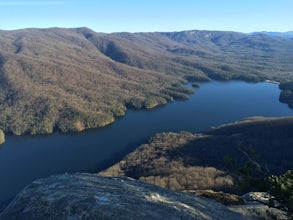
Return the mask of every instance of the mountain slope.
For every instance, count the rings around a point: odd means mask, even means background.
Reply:
[[[261,32],[255,32],[251,34],[265,34],[273,36],[276,36],[289,38],[293,38],[293,31],[283,32],[268,32],[265,31]]]
[[[171,100],[173,96],[162,91],[167,88],[178,88],[172,84],[181,81],[158,72],[144,70],[117,63],[105,56],[90,42],[74,30],[53,29],[45,30],[37,30],[33,29],[1,33],[1,82],[0,114],[1,127],[7,132],[11,132],[15,134],[30,133],[50,133],[55,129],[63,131],[74,130],[82,130],[86,128],[102,126],[113,121],[115,116],[123,115],[125,111],[125,104],[129,103],[141,107],[151,107],[157,104],[166,103],[166,99]]]
[[[228,80],[233,79],[242,79],[250,81],[261,81],[267,79],[279,81],[283,83],[293,81],[293,53],[293,40],[284,38],[259,35],[248,35],[232,32],[196,31],[189,31],[169,33],[117,33],[109,34],[97,33],[87,28],[68,29],[53,28],[49,29],[28,29],[13,31],[0,31],[0,128],[7,133],[20,134],[27,133],[31,134],[50,133],[55,130],[64,131],[79,131],[84,129],[103,126],[114,121],[115,117],[123,115],[127,108],[150,108],[178,98],[186,99],[191,91],[183,86],[187,81],[204,81],[212,79]],[[293,97],[287,95],[283,100],[288,103]]]

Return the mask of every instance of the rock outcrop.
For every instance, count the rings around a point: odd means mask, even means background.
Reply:
[[[239,220],[247,218],[238,213],[231,211],[221,204],[214,201],[185,193],[179,193],[165,189],[126,177],[103,177],[92,174],[78,173],[80,174],[68,174],[48,177],[44,179],[36,180],[22,191],[16,197],[0,215],[0,219],[44,219],[128,219],[195,219],[235,219]]]
[[[289,213],[279,208],[283,206],[283,205],[277,201],[275,197],[271,195],[267,192],[250,192],[240,197],[245,201],[245,205],[233,205],[229,207],[229,209],[240,213],[248,217],[250,217],[256,219],[265,219],[269,220],[280,219],[285,220],[290,219]]]
[[[272,208],[266,205],[260,203],[254,202],[256,203],[249,203],[244,205],[234,206],[230,206],[229,209],[236,212],[240,213],[250,218],[255,219],[276,220],[289,220],[291,219],[289,215],[285,212],[281,210],[274,208]]]

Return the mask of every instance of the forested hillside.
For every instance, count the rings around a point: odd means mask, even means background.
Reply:
[[[26,133],[31,134],[50,133],[54,131],[80,131],[85,129],[104,126],[114,121],[115,117],[123,115],[127,108],[151,108],[157,105],[164,104],[174,99],[187,99],[191,90],[184,87],[186,81],[199,82],[214,79],[221,80],[240,79],[256,82],[268,79],[286,83],[280,100],[289,103],[292,108],[293,89],[287,84],[293,81],[293,39],[276,37],[261,34],[257,35],[248,35],[232,32],[200,31],[189,31],[169,33],[117,33],[109,34],[97,33],[87,28],[67,29],[52,28],[50,29],[27,29],[12,31],[0,31],[0,127],[4,132],[18,135]]]
[[[293,128],[293,117],[279,118],[269,118],[255,117],[237,122],[220,126],[199,134],[193,134],[188,132],[172,133],[160,133],[151,138],[148,143],[142,145],[124,158],[118,163],[100,173],[100,175],[107,176],[126,176],[141,180],[177,191],[183,191],[212,189],[218,191],[222,190],[228,192],[244,193],[250,190],[264,190],[265,185],[261,180],[271,175],[280,175],[293,168],[292,156],[293,154],[293,138],[292,134]],[[291,191],[286,198],[293,202],[292,193]],[[288,182],[288,188],[292,189],[292,184]],[[292,182],[292,171],[288,171],[288,175],[291,175]],[[283,190],[288,190],[284,185]],[[280,189],[276,187],[275,191]]]

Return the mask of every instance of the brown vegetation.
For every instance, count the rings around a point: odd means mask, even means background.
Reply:
[[[137,179],[143,180],[153,184],[179,191],[186,191],[202,189],[208,189],[241,192],[257,189],[257,187],[252,185],[250,181],[253,178],[261,179],[272,174],[277,175],[281,174],[287,170],[292,169],[293,165],[292,157],[293,153],[293,138],[292,134],[293,128],[293,117],[281,118],[264,118],[256,117],[218,127],[202,134],[192,134],[187,132],[175,133],[161,133],[150,139],[149,143],[141,146],[127,156],[120,162],[100,173],[100,175],[113,176],[128,176]]]
[[[241,205],[245,204],[245,202],[242,198],[237,195],[228,193],[221,192],[217,192],[212,190],[191,190],[189,191],[187,190],[183,192],[185,192],[194,194],[200,196],[212,199],[225,205]]]
[[[0,128],[8,133],[19,134],[28,133],[33,134],[50,133],[54,130],[64,131],[78,131],[89,128],[104,126],[114,121],[115,117],[123,115],[127,108],[151,108],[175,99],[186,99],[192,91],[183,86],[186,81],[197,82],[213,79],[227,80],[232,79],[242,79],[250,81],[261,81],[267,79],[278,81],[284,84],[293,80],[292,72],[293,66],[292,59],[293,41],[289,39],[262,35],[248,35],[231,32],[193,31],[166,33],[121,33],[107,34],[97,33],[87,28],[67,29],[50,28],[52,29],[28,29],[13,31],[0,31]],[[287,87],[282,94],[281,101],[290,102],[291,98],[290,91]]]
[[[178,191],[200,189],[218,189],[216,190],[231,188],[234,184],[234,179],[226,172],[210,166],[192,165],[187,164],[184,158],[179,154],[175,154],[172,152],[183,150],[185,146],[189,144],[189,142],[201,139],[207,137],[204,135],[200,135],[184,132],[180,133],[166,133],[158,134],[154,137],[150,139],[149,144],[143,145],[127,156],[119,163],[100,173],[100,175],[112,176],[123,175],[142,180],[157,185]]]

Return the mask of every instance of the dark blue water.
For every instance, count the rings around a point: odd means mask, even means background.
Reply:
[[[197,132],[209,129],[210,127],[252,116],[284,116],[293,115],[293,111],[283,104],[278,101],[280,91],[277,84],[263,83],[252,84],[239,81],[231,81],[229,82],[213,82],[202,84],[200,88],[195,90],[195,92],[188,101],[176,101],[149,111],[128,111],[125,117],[116,121],[115,123],[102,129],[95,129],[80,133],[72,134],[57,134],[42,136],[22,136],[16,137],[14,136],[6,137],[6,141],[0,150],[0,201],[6,200],[12,197],[26,185],[38,178],[45,177],[51,174],[78,172],[96,172],[114,163],[126,154],[153,135],[158,132],[169,131],[180,131],[184,130],[193,132]]]

